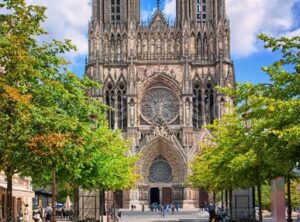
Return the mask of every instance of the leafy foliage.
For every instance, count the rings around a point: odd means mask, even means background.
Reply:
[[[285,37],[277,39],[262,34],[258,37],[263,40],[266,48],[270,48],[274,51],[280,50],[282,58],[270,66],[261,68],[270,76],[271,82],[267,84],[259,84],[255,85],[250,83],[238,84],[235,89],[229,88],[219,89],[236,100],[238,105],[234,111],[230,114],[224,115],[222,119],[209,126],[215,136],[212,140],[216,145],[212,147],[204,147],[203,153],[192,163],[192,174],[190,178],[191,183],[197,187],[204,187],[210,190],[214,190],[240,187],[242,188],[264,183],[278,176],[292,176],[294,169],[299,161],[300,151],[299,147],[300,141],[300,47],[300,37],[295,37],[289,38]],[[247,129],[244,124],[245,119],[251,119],[252,124],[251,128]]]
[[[128,154],[129,144],[122,139],[118,131],[112,132],[108,127],[106,119],[106,107],[98,99],[89,97],[87,93],[89,89],[100,86],[86,77],[81,79],[67,70],[67,61],[60,56],[64,53],[75,49],[70,40],[46,42],[39,44],[35,38],[46,33],[40,25],[45,19],[45,7],[31,5],[27,6],[24,0],[5,0],[0,5],[0,9],[7,10],[6,14],[0,15],[0,149],[0,169],[12,175],[17,172],[26,175],[32,176],[35,183],[41,185],[48,185],[51,180],[51,173],[54,169],[60,185],[71,189],[82,185],[87,188],[116,189],[127,188],[134,183],[136,176],[134,172],[134,167],[136,158]]]

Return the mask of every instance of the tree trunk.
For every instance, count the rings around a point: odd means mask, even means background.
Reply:
[[[262,204],[261,189],[261,184],[259,183],[258,182],[257,187],[258,198],[259,210],[259,222],[262,222],[263,221],[262,212]]]
[[[79,188],[77,187],[73,189],[73,207],[74,213],[72,221],[78,221],[79,213]]]
[[[230,188],[229,193],[229,212],[231,220],[233,216],[232,213],[233,215],[232,202],[232,191]]]
[[[213,192],[213,202],[215,206],[216,200],[216,194],[217,193]]]
[[[225,203],[226,213],[228,214],[229,213],[228,209],[229,205],[228,204],[228,190],[225,190]]]
[[[289,222],[293,221],[292,216],[292,209],[291,194],[291,181],[289,175],[287,178],[287,209],[288,207],[287,212],[287,217],[288,215],[287,221]]]
[[[6,172],[7,187],[6,192],[6,201],[7,205],[6,212],[6,221],[9,222],[13,221],[13,204],[12,187],[12,179],[13,175],[9,172]]]
[[[101,189],[99,194],[100,196],[99,200],[100,198],[100,222],[103,222],[103,217],[105,214],[105,191],[102,190]]]
[[[56,222],[56,171],[54,168],[52,171],[52,215],[51,220],[52,222]]]
[[[222,189],[221,194],[221,206],[223,212],[224,206],[224,193]]]
[[[228,190],[226,190],[225,193],[225,203],[226,213],[228,213]]]
[[[255,190],[255,186],[252,187],[252,192],[253,206],[253,216],[255,219],[256,221],[256,211],[255,206],[256,208],[255,196],[256,198]]]
[[[116,211],[115,200],[115,195],[114,191],[112,196],[113,204],[113,222],[116,222],[116,216],[115,213],[116,215],[115,209]]]

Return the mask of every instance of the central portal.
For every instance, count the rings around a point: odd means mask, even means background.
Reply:
[[[160,204],[158,203],[160,203],[159,192],[159,188],[151,188],[150,191],[150,205],[154,203]]]
[[[164,188],[162,189],[163,197],[162,203],[163,205],[167,204],[171,204],[172,202],[172,192],[171,188]]]

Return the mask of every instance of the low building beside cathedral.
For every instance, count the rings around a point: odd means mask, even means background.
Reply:
[[[12,214],[14,221],[18,221],[20,217],[24,218],[24,220],[29,221],[33,220],[32,219],[32,198],[33,200],[35,194],[34,193],[32,189],[31,177],[22,177],[16,174],[15,174],[12,179],[12,184],[13,188],[12,192],[13,200],[12,199],[13,205],[13,209]],[[7,219],[6,211],[7,207],[6,198],[7,184],[6,177],[3,171],[0,171],[0,221],[6,221]]]
[[[91,91],[91,96],[101,99],[104,103],[114,108],[108,112],[107,118],[112,129],[119,128],[125,138],[130,138],[132,142],[131,154],[141,154],[141,158],[138,164],[138,172],[143,177],[132,190],[124,191],[119,191],[114,198],[119,207],[128,208],[132,205],[139,207],[143,205],[148,206],[155,202],[162,204],[176,203],[185,208],[195,208],[207,201],[207,193],[187,187],[188,163],[201,153],[200,143],[207,142],[211,135],[204,126],[228,112],[228,108],[224,104],[233,102],[215,89],[216,86],[227,86],[235,84],[235,78],[233,64],[230,58],[230,31],[229,22],[225,13],[225,0],[176,0],[176,20],[171,23],[163,14],[158,0],[156,10],[147,23],[140,20],[140,0],[93,0],[92,7],[92,19],[89,25],[89,53],[87,65],[87,75],[92,79],[102,84],[103,88]],[[112,198],[107,194],[107,202]]]

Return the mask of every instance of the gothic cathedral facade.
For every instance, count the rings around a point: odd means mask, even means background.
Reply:
[[[188,187],[186,181],[189,170],[188,165],[193,158],[201,153],[201,142],[205,142],[211,136],[205,125],[211,123],[229,110],[224,104],[232,101],[216,90],[215,86],[226,86],[235,84],[235,78],[233,64],[230,58],[230,31],[229,22],[225,13],[225,0],[176,0],[176,18],[175,22],[169,22],[165,16],[158,0],[156,9],[148,22],[142,22],[140,12],[140,0],[92,0],[92,19],[89,25],[89,53],[86,67],[88,76],[92,79],[101,83],[103,88],[91,91],[91,96],[98,98],[114,109],[108,111],[107,118],[112,129],[120,128],[124,138],[128,138],[132,141],[131,154],[142,154],[138,164],[138,173],[142,176],[136,187],[128,191],[119,191],[115,198],[119,206],[126,208],[132,205],[141,206],[148,206],[155,202],[162,204],[177,203],[184,207],[198,207],[205,198],[201,191]]]

